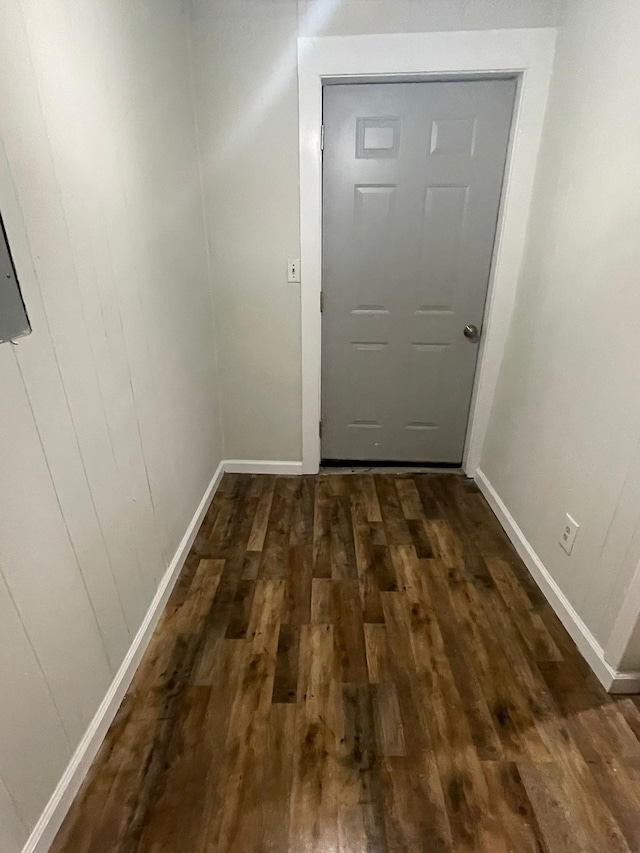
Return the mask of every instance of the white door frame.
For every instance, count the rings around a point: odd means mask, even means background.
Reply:
[[[556,32],[555,28],[298,38],[298,75],[300,174],[302,380],[302,461],[304,473],[317,473],[320,461],[321,339],[320,299],[322,275],[322,158],[321,154],[322,90],[324,82],[360,79],[428,79],[457,75],[517,74],[520,79],[514,112],[510,150],[507,164],[478,361],[462,468],[473,477],[479,464],[510,323],[523,253],[534,178],[554,57]]]

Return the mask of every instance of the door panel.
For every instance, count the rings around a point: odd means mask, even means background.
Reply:
[[[337,85],[324,87],[323,234],[322,453],[323,459],[460,463],[479,346],[462,335],[466,323],[481,329],[516,85],[514,81],[499,81]]]

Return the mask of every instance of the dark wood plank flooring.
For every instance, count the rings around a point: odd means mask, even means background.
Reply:
[[[640,715],[636,698],[610,698],[601,688],[517,556],[474,484],[456,475],[361,475],[305,477],[225,476],[127,696],[52,848],[55,853],[201,853],[401,853],[440,851],[594,851],[640,851]]]

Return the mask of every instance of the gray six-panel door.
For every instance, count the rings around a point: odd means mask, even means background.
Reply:
[[[461,462],[489,277],[516,84],[514,80],[331,85],[324,88],[322,391],[322,459],[456,463]]]

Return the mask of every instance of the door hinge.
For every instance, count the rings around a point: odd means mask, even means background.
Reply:
[[[322,422],[320,419],[319,424],[319,436],[321,439],[322,435]]]
[[[325,130],[324,124],[322,125],[321,125],[320,146],[320,150],[322,151],[324,150]]]
[[[321,291],[320,294],[320,311],[322,314],[324,305],[323,291]]]

